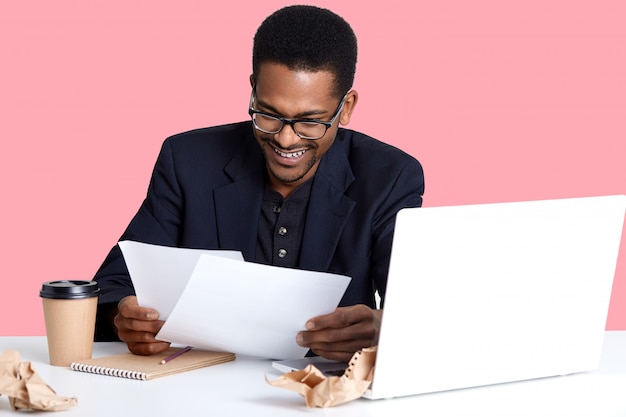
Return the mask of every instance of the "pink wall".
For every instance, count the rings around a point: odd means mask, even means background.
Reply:
[[[0,335],[36,335],[45,333],[38,291],[42,280],[91,278],[141,202],[160,144],[166,136],[186,129],[247,119],[252,35],[262,19],[286,1],[111,1],[98,3],[60,0],[52,2],[1,2],[0,7],[0,127],[1,131],[0,174],[3,198],[1,222]],[[620,0],[434,1],[389,0],[384,2],[316,1],[318,5],[332,8],[351,22],[360,40],[360,55],[355,88],[360,92],[360,101],[350,126],[407,150],[423,163],[427,177],[426,206],[615,194],[626,194],[625,152],[626,132],[626,3]],[[626,329],[626,247],[622,246],[607,328]]]

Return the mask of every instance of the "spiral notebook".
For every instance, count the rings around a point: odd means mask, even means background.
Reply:
[[[178,373],[232,361],[236,358],[233,353],[216,352],[193,349],[164,364],[160,364],[162,360],[180,350],[180,348],[170,348],[159,354],[148,356],[141,356],[128,353],[82,360],[71,364],[70,368],[75,371],[140,380],[149,380]]]

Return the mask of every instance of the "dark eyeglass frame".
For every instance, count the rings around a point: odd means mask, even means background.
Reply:
[[[345,103],[347,97],[347,93],[345,94],[334,113],[330,121],[323,121],[316,119],[291,119],[285,118],[269,113],[254,109],[253,107],[255,96],[255,90],[254,86],[251,93],[248,113],[252,119],[253,125],[259,131],[269,134],[277,134],[283,129],[286,124],[291,126],[297,136],[303,139],[312,140],[317,140],[324,137],[328,129],[332,126],[339,115]],[[309,137],[298,132],[295,127],[296,123],[311,123],[325,126],[324,133],[318,137]],[[274,131],[270,131],[260,128],[256,123],[254,116],[256,114],[261,115],[265,117],[274,119],[281,122],[280,128]]]

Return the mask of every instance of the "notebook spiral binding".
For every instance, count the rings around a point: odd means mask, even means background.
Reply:
[[[147,380],[146,373],[137,371],[131,371],[113,368],[109,368],[105,367],[90,365],[86,365],[78,363],[73,363],[69,366],[72,370],[77,371],[95,374],[119,377],[138,380]]]

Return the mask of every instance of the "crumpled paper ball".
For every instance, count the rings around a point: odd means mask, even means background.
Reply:
[[[354,354],[347,368],[342,376],[334,376],[326,377],[321,371],[311,364],[301,370],[286,373],[271,382],[266,376],[266,381],[273,386],[290,390],[298,393],[304,397],[308,407],[329,407],[345,403],[361,397],[370,386],[374,372],[377,347],[363,348]]]
[[[65,410],[77,404],[77,399],[58,396],[54,390],[46,384],[40,376],[33,369],[30,362],[21,362],[19,352],[12,350],[4,351],[0,356],[0,396],[4,395],[8,397],[11,406],[14,410],[55,411]]]

